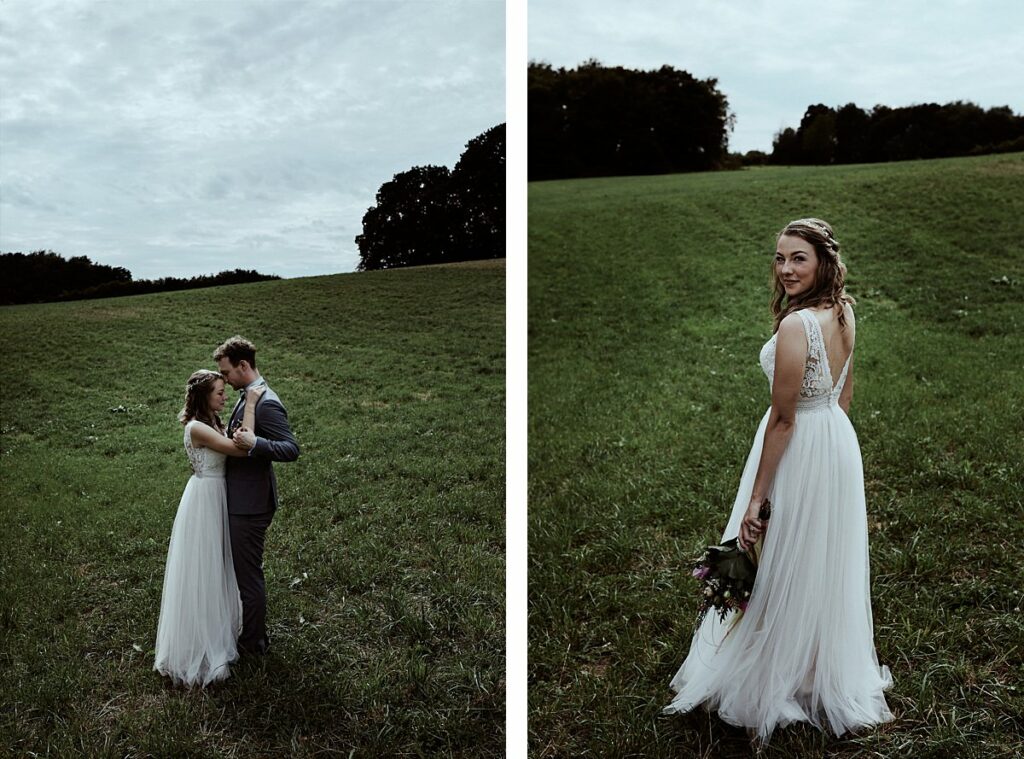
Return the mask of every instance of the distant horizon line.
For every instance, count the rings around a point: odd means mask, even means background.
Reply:
[[[207,274],[179,275],[167,275],[159,277],[143,277],[136,279],[134,274],[126,267],[115,267],[127,269],[132,277],[132,282],[151,281],[162,279],[185,279],[206,276],[214,277],[225,272],[242,271],[253,271],[262,276],[276,277],[282,280],[290,280],[347,274],[364,274],[374,272],[405,269],[421,268],[431,266],[451,266],[463,264],[473,264],[483,262],[505,262],[507,257],[503,256],[498,258],[491,258],[469,259],[462,261],[446,261],[429,264],[419,264],[408,266],[399,266],[375,270],[361,271],[357,268],[347,270],[289,276],[238,267]],[[0,250],[0,256],[19,254],[24,255],[29,255],[33,253],[51,253],[63,257],[68,255],[53,249],[48,248],[29,251],[8,251]],[[94,259],[87,255],[73,256],[66,259],[83,257],[95,264],[103,266],[112,266]],[[238,283],[242,284],[254,284],[252,283]]]
[[[188,278],[206,276],[216,276],[225,272],[244,271],[253,271],[262,276],[271,276],[283,279],[294,279],[315,276],[329,276],[333,274],[356,273],[358,269],[311,274],[305,274],[290,276],[260,271],[254,268],[248,269],[238,266],[231,268],[225,268],[215,272],[179,275],[146,276],[137,278],[129,267],[116,264],[107,264],[87,254],[72,255],[52,248],[38,248],[28,251],[0,250],[0,256],[20,254],[29,255],[36,253],[51,253],[68,260],[75,258],[85,258],[94,264],[102,266],[109,266],[113,268],[122,268],[128,271],[133,281]]]

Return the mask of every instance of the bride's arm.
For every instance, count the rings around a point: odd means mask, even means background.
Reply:
[[[854,361],[853,355],[851,354],[844,384],[838,400],[839,405],[848,416],[849,408],[852,400],[854,383],[853,379]],[[849,349],[852,351],[855,341],[856,328],[854,312],[852,306],[845,304],[844,312],[846,323],[846,329],[850,332]]]
[[[245,405],[243,411],[243,418],[240,427],[249,430],[253,430],[255,425],[255,411],[258,400],[266,391],[266,385],[260,385],[247,392]]]
[[[847,415],[849,415],[849,408],[852,400],[853,390],[854,359],[851,355],[844,386],[841,392],[838,400],[838,404]]]
[[[203,422],[192,425],[190,432],[193,446],[200,447],[206,447],[229,456],[242,457],[247,456],[247,451],[237,448],[233,441]]]
[[[772,387],[772,404],[765,432],[761,455],[749,505],[741,526],[739,542],[741,549],[753,544],[765,525],[758,517],[762,501],[770,492],[776,470],[793,432],[797,403],[803,379],[807,349],[806,335],[799,316],[794,313],[784,319],[780,325],[776,340],[776,353],[774,377]]]
[[[255,409],[259,399],[266,391],[267,385],[260,385],[247,392],[245,405],[243,411],[243,417],[240,425],[234,434],[232,441],[236,448],[248,456],[254,444]],[[253,441],[250,445],[242,442],[251,437]]]

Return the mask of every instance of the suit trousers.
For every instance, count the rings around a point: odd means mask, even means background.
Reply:
[[[241,653],[263,654],[269,648],[269,641],[266,631],[266,595],[265,580],[262,567],[265,534],[272,520],[274,511],[257,514],[229,514],[230,538],[233,563],[242,603],[242,632],[237,643]]]

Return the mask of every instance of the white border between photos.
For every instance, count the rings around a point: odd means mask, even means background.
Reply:
[[[506,756],[510,758],[527,756],[527,615],[527,342],[527,132],[526,103],[527,45],[527,0],[506,0],[506,398]]]

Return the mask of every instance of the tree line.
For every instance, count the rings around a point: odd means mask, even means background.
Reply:
[[[1007,106],[985,110],[973,103],[958,101],[943,105],[932,103],[892,108],[880,104],[867,111],[851,103],[836,109],[823,104],[812,105],[806,111],[797,129],[787,128],[775,135],[771,156],[746,154],[745,163],[767,162],[775,164],[833,164],[879,162],[948,157],[1024,150],[1024,116],[1017,115]]]
[[[528,177],[533,180],[729,169],[754,164],[818,164],[876,162],[960,156],[1024,150],[1024,118],[1005,106],[984,109],[971,102],[959,101],[942,105],[930,103],[894,108],[879,104],[867,111],[852,103],[836,108],[819,103],[808,107],[797,129],[786,128],[775,135],[771,152],[750,151],[744,155],[728,153],[728,136],[735,122],[725,95],[718,90],[716,78],[701,80],[668,65],[649,71],[605,66],[591,59],[573,69],[555,68],[544,62],[530,62],[528,69]]]
[[[555,68],[544,62],[530,62],[528,70],[528,175],[530,180],[697,171],[721,168],[727,159],[728,134],[734,123],[726,97],[718,90],[716,78],[701,80],[684,71],[666,65],[650,71],[605,66],[591,59],[573,69]]]
[[[172,277],[149,280],[134,280],[129,270],[92,262],[88,257],[79,256],[68,259],[52,251],[36,251],[27,254],[20,252],[0,254],[0,305],[78,300],[190,289],[280,279],[278,276],[261,274],[254,270],[239,269],[185,279]]]
[[[397,174],[379,188],[375,198],[376,204],[368,209],[362,218],[362,233],[354,237],[360,253],[359,271],[409,266],[505,257],[505,124],[501,123],[470,140],[453,169],[434,165],[418,166]]]

